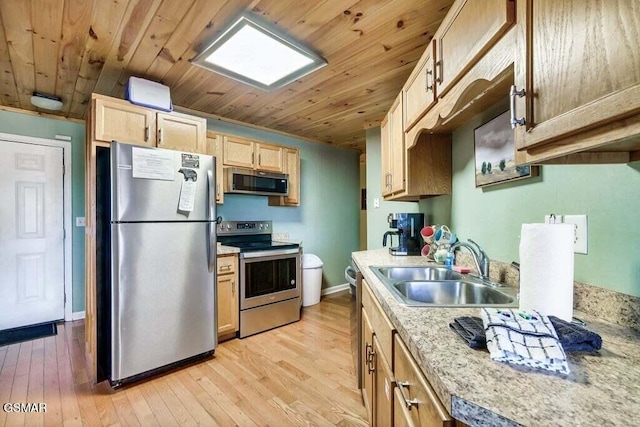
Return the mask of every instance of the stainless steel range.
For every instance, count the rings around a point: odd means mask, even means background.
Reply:
[[[217,228],[218,241],[224,245],[237,247],[241,250],[239,255],[240,263],[239,275],[240,289],[240,338],[300,320],[301,299],[300,245],[296,243],[272,241],[272,221],[250,221],[246,222],[222,221]]]

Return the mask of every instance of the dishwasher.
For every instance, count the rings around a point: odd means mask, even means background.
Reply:
[[[350,294],[351,298],[350,311],[351,340],[352,352],[354,360],[357,388],[362,390],[362,370],[361,361],[362,359],[360,341],[361,343],[361,303],[362,281],[362,275],[352,260],[352,264],[345,269],[345,278],[350,285]]]

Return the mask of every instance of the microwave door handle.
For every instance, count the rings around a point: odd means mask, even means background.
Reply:
[[[207,174],[208,206],[207,205],[208,213],[207,211],[208,227],[208,257],[209,271],[214,272],[216,268],[216,230],[215,226],[216,222],[215,211],[215,189],[213,171],[209,170]]]

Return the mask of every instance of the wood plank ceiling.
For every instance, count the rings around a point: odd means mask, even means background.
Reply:
[[[62,97],[64,107],[57,114],[72,118],[84,118],[91,92],[123,98],[128,76],[138,76],[161,82],[170,87],[175,105],[289,133],[324,142],[364,151],[365,129],[380,122],[451,5],[452,0],[196,0],[0,0],[0,103],[5,106],[37,111],[29,102],[33,90]],[[313,47],[328,61],[328,66],[280,89],[267,93],[192,65],[189,61],[242,12],[251,12],[276,25],[287,33]]]

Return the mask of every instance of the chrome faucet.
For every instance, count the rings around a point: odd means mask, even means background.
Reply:
[[[489,280],[489,274],[490,260],[486,252],[474,241],[468,238],[468,242],[458,242],[452,245],[449,250],[450,253],[454,253],[455,249],[462,247],[467,248],[472,255],[478,272],[483,280]]]

